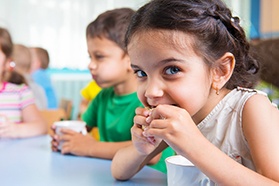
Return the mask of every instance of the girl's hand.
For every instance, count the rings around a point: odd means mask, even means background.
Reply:
[[[20,125],[9,121],[5,116],[1,116],[0,129],[0,138],[15,138],[19,137],[17,135],[17,125]]]
[[[139,152],[146,155],[149,154],[160,144],[161,140],[162,139],[156,138],[153,137],[155,136],[144,136],[145,130],[147,130],[149,127],[149,123],[148,119],[152,111],[145,108],[142,108],[140,107],[136,109],[136,114],[134,118],[134,124],[132,128],[131,129],[132,138],[132,142]]]
[[[186,110],[175,106],[169,105],[159,105],[152,110],[151,114],[148,119],[151,121],[149,127],[148,126],[144,132],[145,137],[150,137],[154,136],[156,138],[161,138],[178,153],[182,152],[184,147],[189,147],[194,144],[194,142],[201,134],[196,125],[189,114]]]
[[[62,154],[66,154],[70,153],[79,156],[88,156],[88,154],[91,154],[87,151],[91,148],[88,147],[92,147],[97,142],[90,134],[84,135],[80,133],[67,129],[61,129],[61,133],[64,135],[59,136],[59,141],[63,141],[63,143],[61,151]]]

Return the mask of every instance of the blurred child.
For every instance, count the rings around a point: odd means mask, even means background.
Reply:
[[[22,138],[35,136],[39,135],[46,134],[47,130],[47,125],[43,120],[34,102],[33,94],[32,93],[25,83],[25,80],[23,76],[13,71],[12,71],[15,65],[15,63],[11,61],[13,49],[13,45],[11,37],[8,31],[4,28],[0,28],[0,85],[1,89],[0,94],[0,113],[1,117],[0,128],[0,138]]]
[[[89,104],[97,95],[100,92],[101,88],[96,82],[95,80],[91,80],[80,92],[81,98],[80,106],[79,110],[78,119],[81,119],[81,115],[85,112]]]
[[[97,95],[101,90],[101,87],[99,87],[95,80],[91,80],[80,92],[81,96],[81,100],[79,110],[78,116],[78,120],[81,120],[81,116],[86,110],[89,104]],[[97,127],[93,127],[91,131],[91,133],[96,140],[99,140],[99,134],[98,129]]]
[[[46,109],[47,107],[47,99],[44,90],[41,86],[34,82],[29,72],[30,72],[31,62],[31,55],[29,50],[26,46],[19,44],[15,44],[13,50],[13,61],[15,62],[15,66],[14,70],[15,70],[21,74],[23,75],[26,80],[28,85],[32,91],[34,95],[36,106],[40,109]]]
[[[91,60],[88,67],[91,73],[93,78],[102,89],[90,104],[87,109],[82,118],[87,124],[89,131],[94,127],[98,127],[100,136],[100,141],[96,141],[92,136],[88,135],[84,136],[81,134],[68,130],[64,130],[64,135],[61,136],[53,135],[52,149],[57,152],[57,145],[60,140],[64,141],[61,152],[64,154],[69,153],[80,156],[88,156],[108,159],[112,159],[115,153],[121,148],[131,145],[131,135],[130,130],[133,125],[133,119],[135,115],[135,109],[143,104],[138,100],[136,91],[137,87],[136,78],[130,64],[130,59],[124,46],[124,35],[134,11],[128,8],[121,8],[105,12],[97,17],[98,18],[89,24],[86,30],[86,35],[88,51]],[[160,156],[158,156],[150,162],[152,164],[157,162]]]
[[[116,179],[123,180],[129,179],[141,169],[150,159],[167,146],[171,146],[177,153],[188,159],[199,169],[218,185],[278,185],[279,181],[279,124],[279,110],[273,106],[267,97],[256,90],[250,89],[257,82],[258,64],[249,54],[249,45],[246,39],[245,34],[239,23],[239,18],[232,16],[231,12],[221,0],[153,0],[139,9],[133,17],[126,35],[126,43],[132,66],[138,78],[138,97],[145,106],[152,108],[152,110],[138,108],[134,119],[135,125],[131,128],[133,145],[119,150],[114,157],[112,163],[112,174]]]
[[[57,99],[51,80],[47,71],[49,64],[49,55],[46,49],[39,47],[31,47],[30,49],[32,62],[30,72],[34,81],[43,87],[46,95],[47,97],[47,106],[49,109],[53,109],[58,107]]]

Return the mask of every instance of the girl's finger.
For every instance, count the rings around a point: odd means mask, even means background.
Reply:
[[[137,107],[135,111],[136,115],[141,115],[147,117],[149,113],[148,109],[140,107],[138,107],[138,109]]]

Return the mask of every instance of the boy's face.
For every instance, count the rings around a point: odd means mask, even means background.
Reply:
[[[128,56],[124,54],[124,52],[117,44],[110,40],[103,37],[99,38],[98,36],[93,38],[87,38],[87,43],[88,51],[90,58],[90,62],[88,66],[93,78],[97,83],[100,87],[104,88],[117,85],[123,81],[127,78],[128,69],[130,68],[130,61]]]

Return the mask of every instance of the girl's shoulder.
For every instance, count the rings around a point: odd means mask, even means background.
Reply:
[[[269,98],[267,92],[256,89],[251,89],[247,88],[237,87],[237,89],[235,90],[242,92],[242,94],[246,94],[248,99],[247,98],[248,105],[251,102],[255,102],[260,105],[262,104],[266,104],[267,106],[271,106],[271,105],[277,108],[277,105],[272,102]],[[245,104],[247,104],[246,101]]]
[[[29,87],[25,84],[20,84],[20,85],[7,82],[6,82],[4,86],[4,87],[3,91],[6,92],[20,92],[24,91],[29,90]]]

